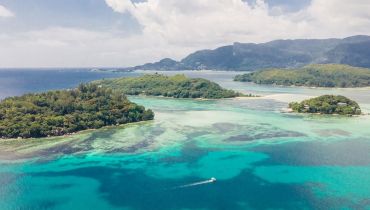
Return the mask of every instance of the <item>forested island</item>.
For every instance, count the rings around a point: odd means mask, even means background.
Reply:
[[[318,97],[302,101],[301,103],[296,102],[290,103],[289,106],[294,112],[301,113],[312,113],[327,114],[350,115],[360,115],[361,111],[360,107],[358,103],[343,96],[337,95],[339,96],[329,95],[324,95]]]
[[[339,87],[343,88],[358,87],[365,87],[370,86],[370,69],[354,67],[346,65],[334,64],[313,64],[297,69],[268,69],[247,74],[237,75],[234,79],[235,81],[248,82],[253,82],[259,84],[270,84],[291,86],[293,85],[297,86],[320,87]]]
[[[101,86],[106,87],[121,91],[125,94],[130,95],[136,95],[159,96],[178,98],[199,98],[210,99],[231,98],[241,96],[241,94],[231,90],[227,90],[215,83],[205,79],[197,78],[189,78],[181,74],[173,76],[167,76],[160,74],[148,74],[140,77],[132,78],[124,78],[108,79],[96,81],[93,83]]]
[[[77,89],[67,90],[50,91],[45,93],[27,94],[22,96],[7,98],[0,102],[0,138],[36,138],[52,136],[59,136],[76,132],[88,129],[96,129],[106,126],[117,125],[154,119],[154,113],[150,110],[129,101],[126,96],[119,92],[93,84],[80,84]]]

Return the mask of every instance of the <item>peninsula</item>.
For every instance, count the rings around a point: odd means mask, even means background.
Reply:
[[[148,74],[139,77],[131,78],[121,78],[100,80],[93,83],[103,87],[107,87],[119,91],[121,91],[125,94],[132,95],[160,96],[178,98],[197,98],[212,99],[231,98],[243,95],[232,90],[228,90],[223,88],[217,84],[208,80],[199,78],[189,78],[182,74],[180,74],[173,76],[167,76],[160,74]]]

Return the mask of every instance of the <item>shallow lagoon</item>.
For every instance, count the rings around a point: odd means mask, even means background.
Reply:
[[[182,100],[147,97],[130,97],[134,101],[153,109],[157,115],[154,121],[81,133],[71,137],[48,140],[40,140],[0,143],[0,209],[370,209],[370,115],[350,118],[334,116],[300,115],[282,113],[281,109],[287,106],[288,101],[329,92],[337,92],[348,96],[360,102],[365,112],[370,112],[370,90],[317,89],[262,86],[232,82],[230,75],[222,72],[183,72],[192,76],[210,78],[224,86],[245,92],[251,92],[268,96],[259,98],[215,100]],[[188,187],[181,186],[209,179],[216,176],[218,182]]]

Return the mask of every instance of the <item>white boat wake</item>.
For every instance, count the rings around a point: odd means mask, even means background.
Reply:
[[[212,177],[211,179],[199,182],[191,183],[192,184],[183,185],[176,187],[172,188],[174,189],[178,189],[183,188],[192,187],[200,185],[208,184],[213,183],[217,181],[216,179]]]

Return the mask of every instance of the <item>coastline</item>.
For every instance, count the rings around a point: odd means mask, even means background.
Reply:
[[[289,103],[293,101],[291,100],[303,100],[314,97],[316,96],[297,94],[270,94],[268,95],[252,97],[237,97],[234,99],[239,100],[244,100],[249,99],[247,100],[254,99],[269,99],[274,100],[280,102]]]
[[[20,141],[42,140],[55,140],[58,138],[66,138],[73,137],[78,135],[87,134],[95,131],[99,131],[108,129],[123,128],[128,126],[146,123],[153,122],[154,120],[155,119],[151,120],[136,122],[128,123],[119,125],[115,125],[105,126],[101,128],[95,129],[89,129],[83,130],[73,133],[63,135],[59,136],[55,136],[36,138],[13,138],[5,139],[0,138],[0,145],[3,143],[9,142]]]
[[[370,92],[370,86],[356,87],[325,87],[313,86],[295,85],[289,85],[271,84],[261,84],[253,82],[251,82],[237,81],[233,80],[234,82],[245,83],[250,83],[254,85],[264,86],[267,87],[272,87],[291,88],[303,88],[308,89],[327,90],[369,90]]]
[[[117,126],[107,126],[97,129],[90,129],[77,132],[73,134],[60,136],[49,137],[39,138],[17,139],[4,139],[0,140],[0,161],[19,161],[26,160],[41,156],[48,157],[51,155],[57,155],[73,153],[79,152],[78,146],[86,141],[97,131],[108,131],[112,129],[116,129],[148,123],[152,122],[153,120],[149,121],[144,121],[125,124]],[[83,153],[83,150],[79,151]]]

